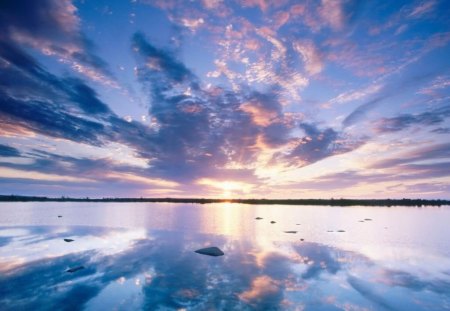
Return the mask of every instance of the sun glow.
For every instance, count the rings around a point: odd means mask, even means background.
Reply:
[[[252,189],[252,185],[243,182],[226,180],[216,180],[204,178],[196,182],[201,185],[205,185],[216,189],[221,191],[220,196],[224,198],[231,198],[235,196],[249,193]]]

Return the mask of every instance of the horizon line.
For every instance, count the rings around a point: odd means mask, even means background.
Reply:
[[[202,204],[213,203],[230,203],[253,204],[268,204],[291,205],[332,205],[343,206],[356,205],[379,206],[415,206],[432,205],[436,206],[446,205],[450,205],[450,200],[446,199],[423,199],[413,198],[392,199],[388,198],[384,199],[355,199],[341,198],[319,199],[310,198],[306,199],[277,199],[255,198],[246,199],[238,198],[193,198],[185,197],[181,198],[163,197],[151,198],[153,197],[105,197],[101,198],[79,197],[78,198],[65,196],[57,197],[37,196],[15,195],[0,195],[0,202],[36,202],[40,201],[53,202],[62,202],[66,201],[81,202],[111,202],[126,203],[134,202],[175,203],[198,203]]]

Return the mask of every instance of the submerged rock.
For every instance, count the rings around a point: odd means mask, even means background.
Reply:
[[[195,252],[201,254],[211,256],[223,256],[224,254],[222,250],[221,250],[217,247],[207,247],[209,248],[204,248],[196,250]]]
[[[368,218],[363,219],[366,221],[372,221],[372,219]]]
[[[259,220],[264,219],[261,217],[257,217],[254,219]]]
[[[84,269],[84,266],[78,266],[76,267],[70,268],[67,270],[66,271],[66,272],[73,273],[80,270]]]
[[[62,218],[62,216],[60,215],[58,215],[58,218]]]
[[[304,241],[304,238],[301,238],[300,241]]]
[[[66,238],[63,240],[66,242],[72,242],[75,240]]]
[[[337,232],[347,232],[344,230],[337,230]]]
[[[286,233],[296,234],[298,232],[296,231],[283,231]]]
[[[332,230],[327,230],[327,232],[335,232]]]
[[[269,222],[272,224],[273,224],[277,223],[274,221]]]

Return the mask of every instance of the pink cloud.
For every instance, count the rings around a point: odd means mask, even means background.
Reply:
[[[318,10],[319,15],[323,21],[329,25],[332,29],[339,30],[343,28],[345,20],[343,9],[343,0],[322,0],[321,5]]]
[[[259,300],[265,297],[277,294],[280,290],[280,286],[278,282],[272,279],[268,276],[262,275],[264,276],[259,276],[255,278],[252,282],[251,288],[249,290],[245,291],[239,295],[239,298],[247,302],[251,303]]]
[[[414,7],[408,17],[415,18],[419,18],[428,13],[432,11],[435,7],[437,3],[435,0],[431,0],[433,1],[426,1],[422,2],[418,5]]]
[[[323,69],[324,65],[321,53],[312,41],[298,41],[293,43],[293,47],[295,51],[296,51],[301,55],[305,65],[306,72],[311,75],[319,74]]]
[[[281,27],[289,21],[290,16],[289,12],[281,11],[277,13],[276,13],[274,17],[274,27],[277,29]]]

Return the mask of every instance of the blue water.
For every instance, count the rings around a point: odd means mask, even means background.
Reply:
[[[302,310],[450,310],[450,207],[437,208],[383,207],[270,206],[227,204],[80,203],[0,203],[0,310]],[[198,248],[218,246],[226,255],[219,257],[212,257],[194,253]],[[66,269],[83,266],[80,270],[70,273]],[[68,243],[65,238],[75,240]]]

